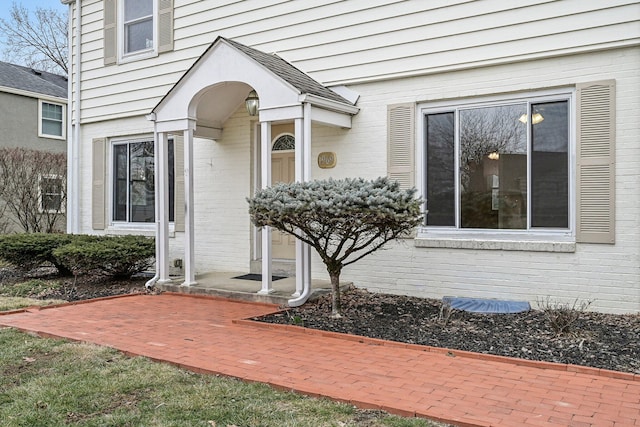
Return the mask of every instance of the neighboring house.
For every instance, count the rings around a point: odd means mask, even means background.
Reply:
[[[328,278],[322,264],[309,248],[275,232],[253,229],[248,218],[246,196],[276,181],[387,175],[417,189],[425,200],[426,222],[414,235],[345,269],[341,278],[371,290],[428,297],[461,296],[533,301],[547,297],[561,301],[592,299],[594,309],[610,312],[640,312],[640,116],[640,2],[632,1],[561,0],[483,1],[273,1],[249,2],[201,0],[61,0],[70,6],[72,25],[73,121],[69,191],[69,232],[105,234],[135,233],[158,236],[158,280],[167,281],[174,259],[183,259],[186,286],[196,282],[198,273],[210,271],[263,272],[263,292],[270,292],[271,271],[296,271],[298,303],[307,296],[311,278]],[[244,101],[259,103],[256,116],[249,114]]]
[[[67,153],[67,124],[66,120],[67,108],[67,93],[68,83],[66,77],[0,61],[0,115],[3,119],[0,129],[0,148],[22,148],[50,153]],[[39,177],[38,199],[41,210],[52,212],[64,210],[62,204],[64,185],[63,177],[44,174]],[[60,232],[65,230],[64,214],[58,219]],[[12,231],[19,231],[20,227],[12,226]],[[5,210],[2,215],[10,215]]]

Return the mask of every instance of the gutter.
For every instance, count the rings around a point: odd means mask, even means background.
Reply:
[[[8,93],[42,100],[57,103],[62,103],[66,105],[68,104],[68,97],[59,97],[51,95],[47,95],[30,91],[0,85],[0,92]],[[68,89],[70,89],[70,82],[68,82]]]

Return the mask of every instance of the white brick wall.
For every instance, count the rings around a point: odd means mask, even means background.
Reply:
[[[411,238],[394,244],[345,269],[342,278],[369,290],[438,298],[446,295],[526,300],[535,304],[536,299],[550,297],[557,300],[572,302],[576,299],[594,299],[593,309],[610,312],[640,312],[640,128],[638,112],[640,108],[640,50],[629,48],[578,55],[351,86],[361,97],[357,105],[361,108],[350,130],[313,126],[312,165],[320,151],[337,152],[337,166],[333,169],[313,169],[312,178],[359,176],[372,178],[386,174],[386,105],[403,102],[426,102],[573,86],[577,83],[605,79],[615,79],[617,84],[616,215],[616,245],[578,244],[574,253],[427,248],[416,248]],[[250,256],[250,225],[245,198],[250,194],[252,174],[251,133],[248,117],[241,109],[225,123],[221,141],[195,140],[195,191],[196,267],[197,271],[248,271]],[[151,131],[150,123],[141,118],[98,123],[83,126],[81,215],[83,232],[91,232],[90,195],[90,138]],[[171,258],[182,258],[182,235],[171,238]],[[315,256],[313,264],[313,278],[328,279],[325,268]]]
[[[416,248],[411,240],[405,240],[367,258],[343,271],[343,278],[369,290],[440,298],[446,295],[527,300],[535,304],[536,299],[548,297],[573,303],[576,298],[594,300],[593,309],[617,313],[640,312],[640,126],[638,112],[640,101],[640,52],[636,49],[621,49],[595,54],[573,56],[450,73],[351,87],[362,94],[358,104],[363,109],[354,121],[354,129],[348,132],[348,141],[332,142],[332,135],[324,135],[322,128],[315,133],[314,146],[318,151],[329,150],[338,152],[338,166],[333,170],[318,172],[317,176],[347,176],[366,165],[367,177],[386,175],[386,105],[401,102],[424,102],[536,90],[574,85],[575,83],[614,78],[617,84],[616,213],[616,245],[596,245],[578,244],[575,253],[425,248]],[[314,277],[325,275],[321,263],[314,265]]]

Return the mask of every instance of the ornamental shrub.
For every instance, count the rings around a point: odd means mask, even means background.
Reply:
[[[248,200],[250,217],[255,226],[270,226],[295,236],[315,249],[327,268],[332,283],[332,317],[340,317],[340,301],[339,278],[342,269],[381,248],[385,243],[408,234],[422,222],[421,200],[415,197],[416,189],[403,190],[397,181],[392,181],[384,176],[371,181],[362,179],[320,180],[301,183],[283,183],[257,191],[254,197]]]
[[[25,234],[12,234],[0,236],[0,258],[12,265],[26,271],[39,267],[48,263],[53,264],[61,275],[69,275],[70,271],[53,256],[53,250],[72,241],[73,235],[59,234],[27,233]]]
[[[134,274],[148,269],[154,263],[155,249],[154,239],[141,236],[126,235],[128,236],[80,236],[70,243],[54,250],[53,254],[57,261],[65,266],[76,275],[95,273],[121,278],[128,278]]]

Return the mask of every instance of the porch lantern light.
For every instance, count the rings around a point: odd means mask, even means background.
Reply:
[[[257,93],[253,89],[248,95],[246,99],[245,98],[245,103],[247,111],[250,116],[255,116],[258,114],[259,104],[259,99]]]

